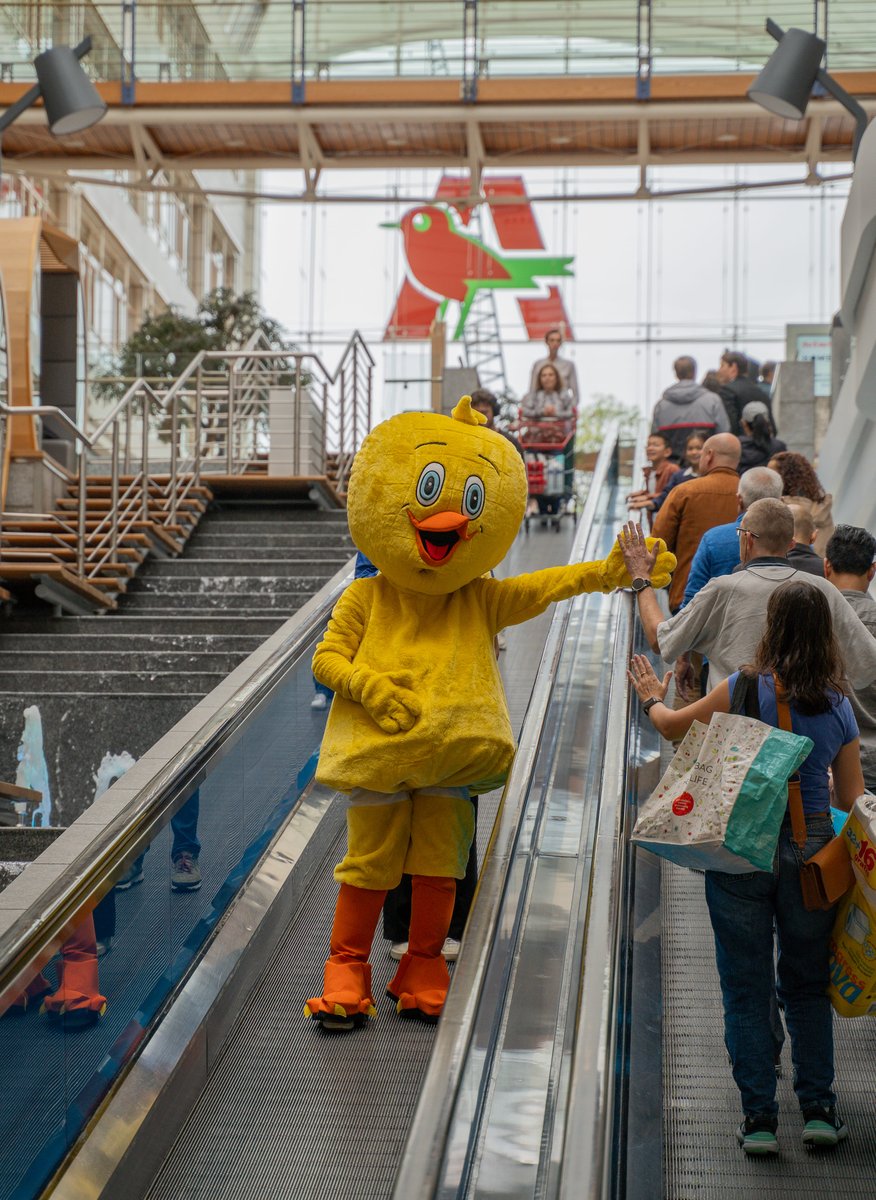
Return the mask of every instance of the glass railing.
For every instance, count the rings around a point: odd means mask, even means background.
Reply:
[[[351,576],[345,568],[276,635],[123,776],[60,839],[0,895],[0,1075],[5,1099],[0,1116],[0,1194],[7,1200],[25,1200],[38,1195],[189,972],[231,902],[280,827],[308,793],[326,715],[310,708],[314,693],[310,661],[333,604]],[[195,857],[202,882],[176,858],[182,851]],[[95,965],[92,920],[97,939],[111,948]],[[62,1011],[58,988],[63,986],[69,1007]]]
[[[626,821],[623,776],[626,768],[627,696],[626,670],[634,626],[630,594],[580,596],[557,610],[549,636],[445,1012],[395,1188],[394,1197],[526,1197],[557,1194],[567,1126],[586,1147],[587,1172],[579,1169],[571,1195],[599,1195],[588,1184],[605,1177],[613,1103],[612,963],[619,910],[618,851]],[[624,517],[628,479],[620,484],[612,467],[617,432],[607,438],[596,467],[571,560],[600,558],[608,552]],[[582,1063],[588,1079],[583,1094],[576,1082]],[[584,1026],[583,990],[591,993]]]
[[[647,5],[628,0],[532,2],[528,0],[407,0],[310,0],[296,6],[289,0],[255,3],[245,0],[137,0],[131,23],[120,0],[107,3],[60,2],[4,5],[0,13],[0,40],[9,48],[2,54],[4,79],[32,79],[31,57],[54,41],[72,42],[89,33],[95,45],[87,61],[97,78],[120,79],[124,61],[142,82],[250,80],[473,78],[540,76],[636,75],[641,59],[651,59],[653,74],[721,73],[758,70],[775,47],[763,29],[767,14],[783,27],[816,28],[828,43],[827,61],[831,70],[872,70],[876,33],[870,0],[769,0],[738,0],[730,5],[714,0],[673,0]]]

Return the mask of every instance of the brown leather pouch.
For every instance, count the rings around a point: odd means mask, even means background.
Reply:
[[[854,877],[850,855],[844,838],[836,836],[809,859],[802,861],[799,874],[804,906],[809,911],[825,910],[832,907],[853,887]],[[807,834],[799,777],[795,776],[788,784],[789,807],[794,841],[802,852],[806,848]],[[778,680],[775,680],[779,727],[792,732],[790,710],[787,701],[780,699]]]

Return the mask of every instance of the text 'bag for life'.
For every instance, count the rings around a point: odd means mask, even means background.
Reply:
[[[755,870],[770,871],[788,798],[787,781],[812,750],[811,739],[784,731],[745,716],[717,712],[708,726],[694,721],[656,789],[642,807],[631,840],[657,854],[683,866],[739,874]]]

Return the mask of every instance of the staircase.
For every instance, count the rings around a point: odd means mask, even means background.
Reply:
[[[44,610],[16,611],[0,624],[0,779],[14,780],[25,707],[39,706],[53,805],[53,821],[66,826],[86,809],[94,798],[94,776],[105,753],[142,755],[348,561],[352,551],[345,514],[292,504],[214,505],[203,516],[204,497],[196,498],[179,516],[188,538],[181,557],[149,558],[123,580],[115,611],[110,615],[52,618]]]
[[[84,511],[80,514],[79,496],[83,485],[78,481],[68,483],[67,494],[59,498],[55,511],[45,514],[3,514],[0,536],[0,577],[12,583],[36,583],[36,595],[63,609],[81,612],[115,610],[117,600],[150,552],[163,556],[179,554],[213,496],[207,487],[196,485],[191,476],[181,475],[171,483],[169,477],[150,476],[144,488],[139,476],[121,476],[116,484],[110,476],[96,475],[86,479]],[[79,526],[84,530],[80,549]]]
[[[359,333],[352,336],[332,373],[315,352],[275,350],[257,333],[242,350],[201,351],[165,390],[158,391],[148,379],[135,379],[96,429],[80,430],[59,408],[0,405],[0,453],[7,442],[4,426],[7,419],[59,422],[65,436],[75,442],[78,472],[75,480],[46,460],[45,469],[67,488],[52,511],[0,513],[0,580],[28,599],[35,593],[59,611],[77,614],[114,611],[149,552],[177,556],[214,495],[304,500],[328,508],[340,506],[356,450],[370,428],[374,361]],[[14,461],[1,452],[0,496],[6,496]],[[204,607],[217,603],[216,592],[204,592]]]

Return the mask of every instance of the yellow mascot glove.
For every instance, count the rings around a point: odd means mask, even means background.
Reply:
[[[607,592],[618,588],[631,587],[632,580],[627,570],[619,544],[616,539],[609,554],[599,566],[599,575],[603,586],[602,590]],[[668,551],[665,542],[661,539],[648,537],[645,542],[650,552],[657,548],[658,554],[651,575],[652,586],[656,589],[666,587],[669,583],[677,562],[675,555]]]
[[[363,668],[353,671],[349,684],[351,698],[359,702],[384,733],[393,734],[410,730],[421,715],[422,707],[417,695],[412,691],[413,677],[409,672],[378,672]]]

